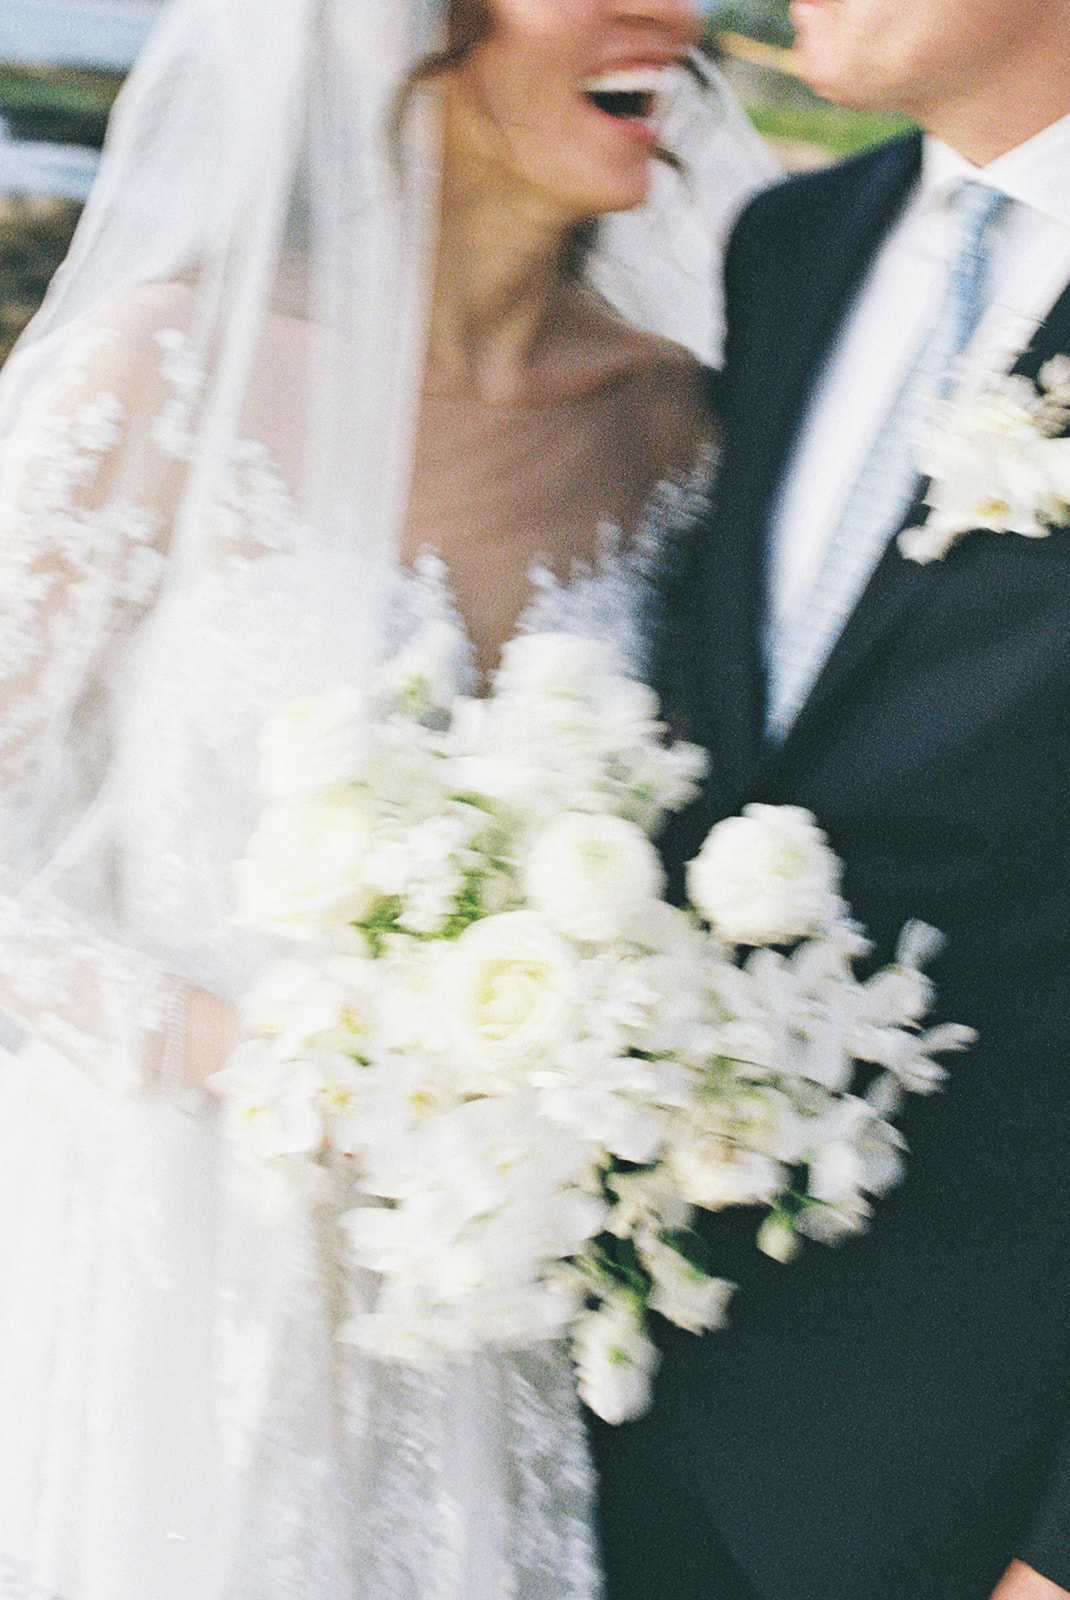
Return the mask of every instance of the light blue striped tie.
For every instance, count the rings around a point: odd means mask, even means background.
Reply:
[[[918,476],[918,429],[935,396],[948,393],[954,381],[957,358],[967,349],[986,307],[993,224],[1009,203],[1008,196],[969,180],[961,184],[951,198],[961,226],[960,250],[951,268],[946,295],[937,320],[921,344],[886,421],[875,440],[849,496],[841,522],[829,540],[818,575],[801,605],[778,627],[771,625],[766,644],[769,672],[768,733],[775,740],[783,738],[807,698],[837,638],[909,508]]]

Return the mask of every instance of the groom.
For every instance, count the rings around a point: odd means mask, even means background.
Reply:
[[[942,559],[923,566],[905,556],[895,536],[927,515],[917,452],[929,395],[954,382],[960,352],[1032,379],[1053,356],[1070,354],[1070,0],[796,0],[799,65],[821,94],[858,107],[907,111],[926,132],[761,194],[741,219],[727,259],[729,343],[718,395],[725,449],[718,503],[676,610],[677,696],[692,735],[714,751],[712,783],[670,845],[678,867],[714,822],[752,800],[811,808],[846,864],[846,896],[887,957],[902,922],[920,916],[948,935],[934,972],[941,1018],[974,1024],[981,1042],[952,1063],[948,1089],[907,1114],[908,1177],[878,1205],[871,1232],[834,1250],[813,1244],[788,1268],[756,1255],[754,1213],[714,1217],[708,1233],[720,1270],[740,1283],[730,1328],[703,1338],[668,1336],[653,1414],[641,1424],[597,1432],[609,1600],[1064,1600],[1070,1595],[1070,525],[1040,539],[972,530]]]

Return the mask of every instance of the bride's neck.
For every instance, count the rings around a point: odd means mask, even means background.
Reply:
[[[576,290],[561,268],[571,226],[533,196],[496,188],[483,172],[453,168],[446,171],[434,288],[427,370],[428,388],[468,393],[496,404],[527,398],[539,385],[538,373],[558,339]]]

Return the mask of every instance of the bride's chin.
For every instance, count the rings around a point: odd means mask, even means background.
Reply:
[[[622,176],[606,182],[597,196],[592,194],[588,215],[602,217],[633,211],[639,208],[649,199],[652,189],[655,166],[653,156],[637,166],[627,177]]]

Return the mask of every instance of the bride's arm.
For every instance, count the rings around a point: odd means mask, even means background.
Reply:
[[[140,328],[98,329],[67,350],[44,392],[38,391],[0,455],[0,1015],[102,1083],[124,1092],[160,1085],[179,1098],[221,1064],[229,1045],[230,1008],[162,967],[150,953],[125,943],[108,912],[112,889],[104,856],[92,849],[93,828],[107,806],[110,696],[123,651],[156,602],[168,560],[169,518],[185,470],[179,457],[152,438],[168,398],[149,318]],[[129,479],[136,460],[140,482]]]

